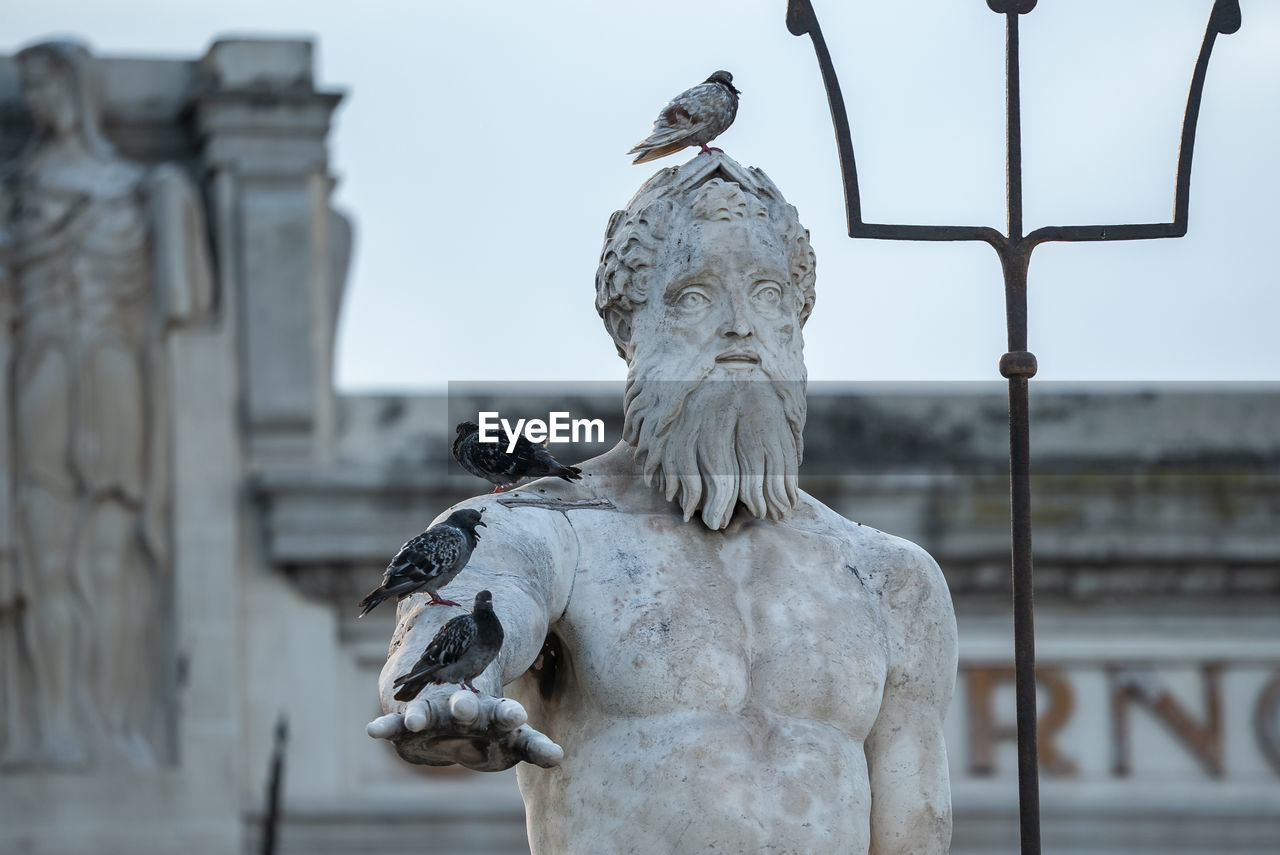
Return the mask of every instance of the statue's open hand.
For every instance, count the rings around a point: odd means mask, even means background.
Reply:
[[[544,734],[526,725],[527,714],[522,705],[513,700],[434,685],[405,705],[403,712],[384,715],[369,723],[366,730],[371,737],[390,740],[402,758],[413,763],[436,765],[460,764],[480,771],[501,771],[523,760],[545,768],[556,766],[563,757],[563,749]]]

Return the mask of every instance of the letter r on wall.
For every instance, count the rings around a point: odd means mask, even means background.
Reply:
[[[999,740],[1016,741],[1016,725],[1012,722],[996,722],[992,698],[998,685],[1014,683],[1014,668],[1007,666],[982,666],[965,668],[967,692],[970,760],[969,771],[973,776],[991,776],[996,774],[996,745]],[[1053,742],[1054,737],[1067,723],[1074,708],[1074,698],[1071,686],[1056,668],[1036,667],[1036,686],[1048,691],[1048,705],[1037,719],[1037,748],[1040,766],[1046,774],[1061,777],[1074,776],[1078,771],[1076,763],[1062,753]]]

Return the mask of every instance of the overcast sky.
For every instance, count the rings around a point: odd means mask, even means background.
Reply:
[[[737,123],[716,142],[733,158],[764,169],[801,213],[818,257],[818,302],[805,332],[811,380],[996,380],[996,361],[1005,348],[1003,292],[997,256],[986,244],[855,241],[847,237],[833,132],[812,46],[784,29],[785,0],[650,0],[641,4],[504,0],[486,2],[263,0],[175,3],[169,0],[15,0],[7,4],[0,48],[4,53],[51,34],[76,34],[99,53],[198,57],[220,35],[303,36],[317,40],[319,87],[346,92],[331,141],[338,204],[356,221],[357,247],[340,322],[336,380],[343,390],[428,388],[453,380],[618,380],[624,372],[593,309],[593,275],[606,221],[656,168],[682,163],[693,151],[634,167],[626,155],[668,99],[723,67],[743,92]],[[1243,28],[1216,41],[1195,144],[1189,237],[1178,240],[1040,246],[1030,268],[1030,348],[1040,359],[1040,378],[1052,380],[1280,380],[1280,298],[1275,253],[1280,166],[1280,2],[1242,0]],[[1045,226],[1170,220],[1179,126],[1211,0],[1044,0],[1022,22],[1025,230]],[[1004,230],[1003,21],[980,0],[914,0],[910,2],[815,2],[849,106],[866,220],[880,222],[991,225]]]

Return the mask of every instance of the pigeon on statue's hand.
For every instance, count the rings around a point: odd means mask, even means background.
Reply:
[[[396,678],[393,685],[400,688],[394,697],[401,701],[412,701],[429,684],[457,683],[473,692],[479,691],[468,683],[484,671],[497,655],[503,643],[504,633],[500,622],[492,607],[492,595],[487,589],[476,594],[472,612],[452,618],[440,628],[410,672]]]
[[[445,520],[405,543],[384,571],[383,583],[360,602],[361,618],[384,600],[393,596],[398,600],[424,589],[431,597],[431,604],[460,605],[452,601],[441,599],[438,590],[450,583],[467,564],[480,538],[475,527],[486,525],[481,520],[482,511],[468,508],[455,511]]]
[[[702,152],[721,150],[707,147],[707,143],[719,136],[733,123],[737,111],[739,91],[732,84],[732,75],[726,71],[716,71],[706,81],[683,92],[666,105],[654,123],[654,129],[650,136],[633,147],[627,154],[639,154],[632,163],[637,164],[657,159],[690,146],[700,146]]]
[[[517,435],[514,450],[509,453],[510,437],[503,429],[502,438],[495,442],[481,442],[479,438],[479,425],[470,421],[462,421],[456,427],[456,436],[452,446],[453,457],[469,472],[494,484],[496,493],[527,478],[554,476],[568,481],[581,480],[580,468],[561,464],[541,445],[534,444],[523,435]]]

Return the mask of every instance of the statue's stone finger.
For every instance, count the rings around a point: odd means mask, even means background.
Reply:
[[[528,719],[527,713],[521,704],[516,701],[504,698],[497,701],[493,715],[493,722],[499,729],[509,731],[523,725]]]
[[[406,706],[404,716],[404,727],[411,732],[420,732],[430,726],[432,717],[430,709],[424,700],[412,700]]]
[[[464,690],[460,690],[452,695],[449,700],[449,710],[457,724],[463,726],[469,726],[475,723],[480,715],[480,702],[474,693]]]
[[[564,756],[563,749],[544,734],[531,728],[522,727],[517,732],[523,740],[525,752],[529,762],[544,768],[554,767],[560,763]]]
[[[397,712],[379,717],[368,724],[366,730],[370,737],[380,739],[390,739],[399,734],[404,725],[403,716]]]

